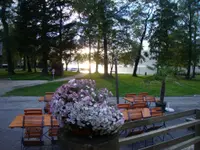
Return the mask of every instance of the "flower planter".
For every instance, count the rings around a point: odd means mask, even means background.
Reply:
[[[76,135],[78,134],[73,134],[73,131],[72,133],[64,134],[65,133],[59,134],[58,140],[59,138],[59,143],[61,150],[119,150],[118,135],[118,134],[107,136],[101,136],[91,137],[91,138],[87,136],[83,136],[83,134],[80,135],[82,136]]]
[[[59,139],[62,150],[119,150],[118,141],[118,135],[117,133],[120,127],[124,124],[124,120],[123,115],[116,107],[108,104],[108,98],[112,96],[112,93],[105,88],[101,89],[97,89],[96,85],[94,80],[87,79],[77,80],[74,79],[63,85],[57,89],[52,98],[51,105],[51,110],[52,114],[56,117],[59,123],[62,128],[59,132]]]

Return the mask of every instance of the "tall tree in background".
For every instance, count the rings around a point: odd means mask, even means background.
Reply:
[[[9,36],[10,32],[9,31],[9,27],[8,20],[11,14],[9,11],[11,11],[11,6],[13,2],[12,0],[2,0],[1,2],[0,0],[0,5],[1,9],[0,12],[1,20],[3,27],[3,44],[6,50],[7,59],[8,67],[8,74],[10,75],[14,74],[14,70],[12,58],[12,54],[9,41],[10,37]]]
[[[85,1],[75,1],[74,3],[74,7],[77,11],[79,13],[80,25],[82,34],[81,36],[82,40],[84,37],[84,42],[87,43],[89,50],[89,55],[88,59],[89,63],[89,75],[91,75],[91,57],[92,43],[94,43],[95,36],[97,36],[96,31],[97,33],[98,17],[97,19],[98,10],[97,5],[98,7],[98,1],[94,0],[94,1],[87,0]]]
[[[197,41],[198,35],[199,31],[198,33],[199,19],[200,19],[198,15],[199,14],[197,14],[194,21],[194,31],[193,42],[194,40],[193,45],[194,45],[193,48],[193,67],[192,74],[192,78],[195,78],[196,74],[196,67],[199,61],[200,50],[198,46],[197,45]]]
[[[62,61],[64,57],[64,53],[68,52],[66,51],[72,51],[70,50],[75,48],[74,36],[75,38],[77,31],[76,22],[72,21],[68,21],[71,19],[72,13],[71,3],[69,1],[63,0],[65,1],[58,0],[54,1],[54,2],[56,6],[54,9],[55,13],[54,21],[55,19],[54,25],[56,26],[58,35],[56,35],[54,36],[55,42],[55,46],[54,44],[55,49],[53,49],[57,52],[58,56],[57,55],[59,64],[63,71],[63,68]],[[65,57],[67,56],[66,54]]]
[[[41,14],[41,50],[42,54],[43,68],[42,73],[45,75],[49,74],[48,73],[48,66],[47,62],[49,53],[50,51],[50,47],[48,39],[48,35],[47,34],[50,28],[48,22],[50,21],[49,16],[53,14],[50,14],[48,11],[49,6],[48,8],[47,4],[48,6],[48,3],[51,3],[51,1],[41,0],[40,10],[41,12],[40,16]]]
[[[192,59],[194,55],[196,54],[198,54],[195,51],[196,40],[196,36],[197,28],[194,26],[198,25],[196,24],[195,15],[198,10],[199,12],[199,2],[198,2],[195,0],[189,0],[185,2],[185,6],[188,13],[187,12],[188,16],[188,25],[187,23],[188,29],[188,38],[189,36],[188,43],[188,60],[187,71],[186,78],[189,79],[190,79],[191,69],[192,63]],[[194,38],[192,37],[195,36]],[[193,46],[194,43],[194,48]],[[193,56],[193,52],[194,54]]]
[[[198,20],[199,16],[198,15],[200,7],[200,2],[199,4],[198,0],[183,0],[179,1],[179,19],[178,23],[179,27],[178,29],[182,31],[182,32],[185,35],[180,37],[185,41],[181,43],[184,47],[185,52],[181,54],[184,54],[185,56],[184,57],[187,63],[184,67],[187,69],[186,78],[187,79],[191,79],[192,76],[195,77],[195,69],[198,61],[199,53],[197,49],[196,50],[197,46],[196,39],[198,38],[199,26]],[[193,65],[193,74],[191,77],[191,68]]]
[[[96,62],[96,71],[94,72],[98,73],[98,68],[100,61],[100,57],[101,59],[100,55],[100,51],[102,43],[101,45],[101,37],[102,37],[100,29],[100,25],[98,23],[98,30],[97,41],[97,45],[96,58],[95,56],[96,60],[95,58]]]
[[[37,7],[37,1],[32,1],[28,0],[26,1],[20,0],[18,4],[17,11],[17,15],[15,23],[15,32],[16,40],[18,43],[18,48],[17,48],[20,54],[24,55],[23,56],[24,67],[23,68],[25,72],[26,68],[26,64],[28,68],[28,72],[32,72],[31,66],[32,67],[33,66],[31,60],[33,60],[35,64],[37,57],[37,53],[38,45],[37,36],[38,32],[37,21],[38,21],[35,17],[33,20],[33,16],[38,13],[37,12],[36,5]],[[36,72],[36,65],[35,67],[34,66]]]
[[[170,66],[169,61],[172,55],[172,54],[169,50],[172,41],[169,36],[169,35],[174,29],[175,24],[176,26],[176,21],[177,17],[176,13],[177,7],[175,3],[170,2],[170,0],[160,0],[159,3],[159,8],[157,8],[156,12],[154,15],[154,21],[155,21],[157,25],[153,34],[149,42],[150,42],[150,51],[153,55],[157,62],[157,72],[160,66]]]
[[[111,34],[111,32],[110,32],[114,24],[114,19],[116,19],[118,17],[116,13],[117,9],[116,7],[116,3],[114,1],[108,0],[102,0],[98,2],[99,10],[99,18],[101,30],[103,41],[104,57],[104,76],[109,76],[108,71],[108,42],[109,34]]]
[[[133,76],[137,76],[137,71],[139,62],[142,57],[143,41],[146,39],[148,30],[148,26],[150,26],[150,20],[152,16],[152,14],[155,8],[153,2],[149,2],[149,3],[140,1],[142,2],[137,3],[136,9],[134,9],[134,12],[132,16],[133,20],[133,27],[135,32],[135,36],[139,38],[139,44],[140,42],[136,56],[136,58],[134,64]]]

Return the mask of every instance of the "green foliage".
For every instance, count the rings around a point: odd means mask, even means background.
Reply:
[[[131,64],[135,64],[133,75],[137,74],[137,67],[140,62],[144,62],[146,57],[150,57],[156,60],[157,68],[165,66],[171,67],[177,74],[180,70],[187,69],[187,77],[190,78],[191,66],[193,66],[193,78],[195,75],[195,67],[199,65],[200,46],[198,45],[200,29],[199,13],[200,3],[195,0],[182,0],[178,1],[164,0],[154,1],[138,0],[130,1],[126,0],[122,1],[104,0],[74,0],[70,1],[66,0],[18,0],[18,2],[10,0],[4,0],[0,2],[1,14],[1,25],[4,30],[0,29],[0,36],[4,43],[4,50],[7,57],[2,59],[7,61],[9,65],[9,72],[13,73],[12,63],[21,63],[26,61],[30,72],[32,67],[36,68],[38,61],[43,67],[43,73],[48,73],[48,66],[54,61],[61,63],[63,59],[67,65],[72,61],[83,62],[83,59],[76,55],[79,50],[83,48],[89,47],[89,53],[88,58],[89,62],[95,61],[97,65],[103,62],[105,69],[105,74],[108,74],[108,63],[113,64],[114,57],[117,53],[120,63],[126,65]],[[144,43],[147,39],[149,43],[151,56],[147,55],[143,51]],[[93,54],[92,49],[98,49]]]
[[[154,20],[153,20],[157,25],[154,32],[151,37],[150,42],[150,51],[153,55],[156,60],[158,65],[170,65],[169,63],[170,57],[171,59],[172,54],[169,50],[170,47],[172,42],[174,42],[170,39],[169,35],[172,31],[173,32],[175,24],[176,24],[177,14],[176,15],[177,4],[173,3],[168,0],[163,0],[159,2],[159,9],[158,7],[154,15]]]

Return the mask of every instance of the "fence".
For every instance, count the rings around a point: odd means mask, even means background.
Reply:
[[[182,112],[176,113],[171,114],[164,116],[153,118],[142,120],[135,121],[126,123],[122,126],[121,130],[133,129],[134,128],[143,126],[152,125],[152,124],[161,122],[168,121],[188,116],[195,115],[196,119],[191,121],[182,123],[164,128],[163,128],[149,132],[148,132],[138,135],[122,138],[119,139],[119,145],[125,145],[135,143],[141,141],[147,140],[160,135],[169,133],[169,132],[181,129],[184,129],[195,126],[195,133],[190,134],[174,139],[167,141],[161,142],[157,144],[147,147],[140,149],[143,150],[158,150],[166,148],[169,150],[180,150],[184,148],[194,144],[194,149],[196,150],[200,150],[200,109],[195,109],[197,110],[190,110]]]

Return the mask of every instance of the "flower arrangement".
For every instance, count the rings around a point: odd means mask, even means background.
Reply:
[[[122,113],[116,108],[118,107],[108,105],[107,99],[113,94],[106,89],[106,88],[98,90],[96,88],[96,84],[94,80],[86,79],[77,80],[73,79],[68,82],[68,83],[63,85],[57,89],[53,96],[51,104],[51,111],[53,115],[57,118],[61,127],[68,126],[76,126],[80,129],[84,129],[87,128],[91,130],[93,135],[107,135],[116,133],[121,126],[123,125],[124,121]],[[70,127],[69,130],[73,130]]]

